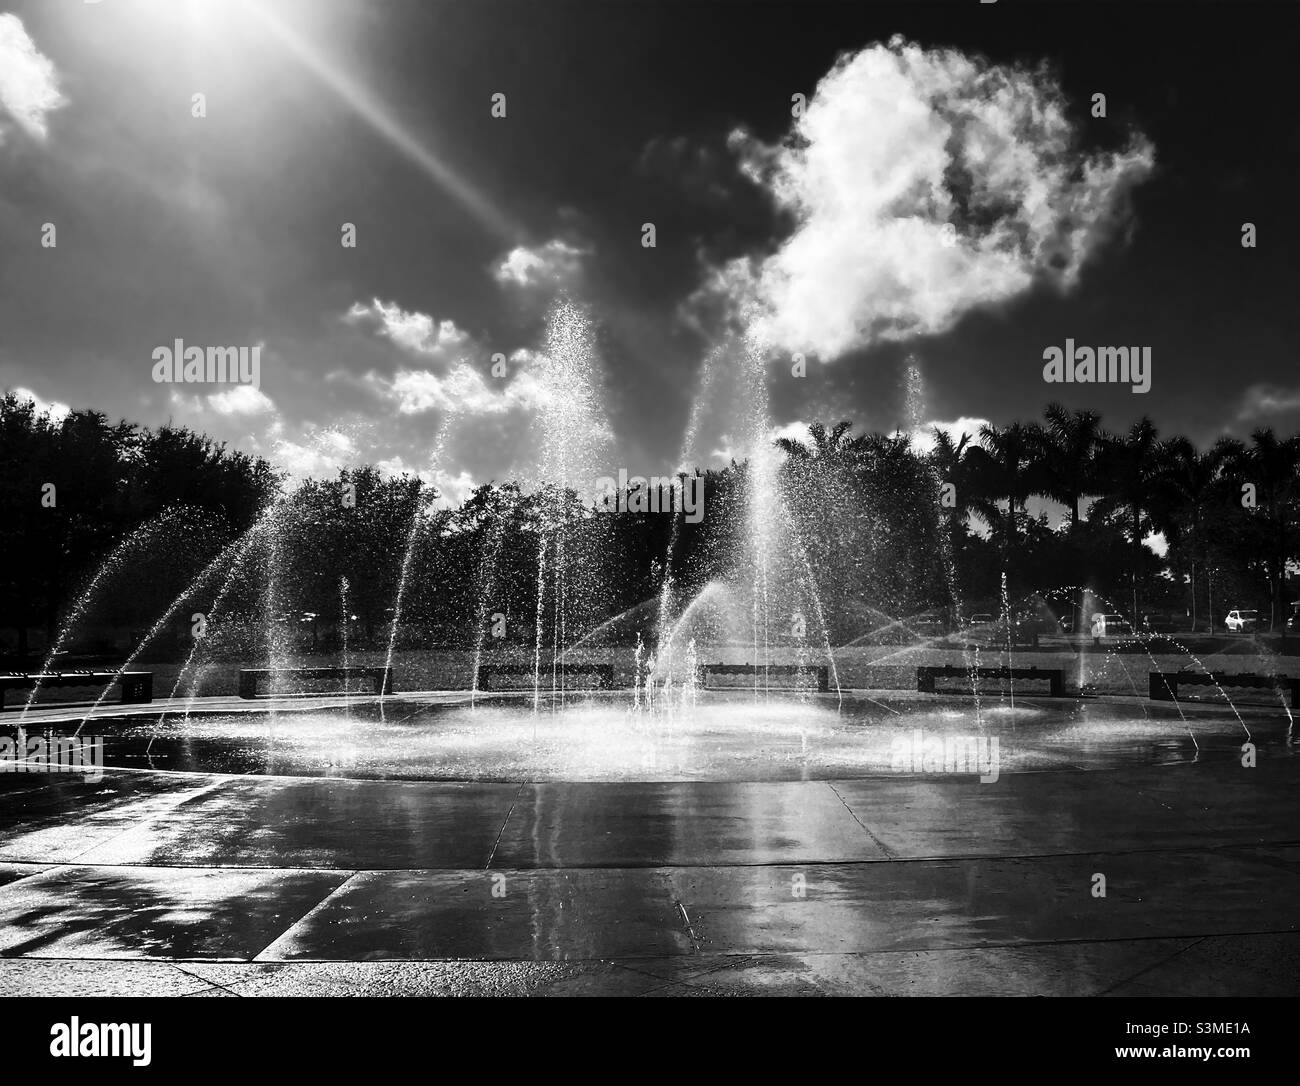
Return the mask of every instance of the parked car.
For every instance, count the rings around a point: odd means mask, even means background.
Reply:
[[[1131,623],[1120,614],[1095,613],[1092,617],[1090,631],[1094,637],[1106,637],[1133,636],[1134,631]]]
[[[1253,632],[1257,629],[1258,621],[1258,611],[1253,609],[1237,609],[1229,611],[1225,621],[1226,629],[1230,632]]]
[[[971,615],[969,625],[974,626],[988,624],[992,624],[995,620],[993,614],[979,613]]]
[[[927,639],[941,637],[947,632],[943,621],[936,617],[923,617],[912,620],[911,627],[915,634]]]

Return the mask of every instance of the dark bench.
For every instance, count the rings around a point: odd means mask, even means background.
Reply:
[[[259,680],[271,678],[289,678],[311,680],[348,680],[356,678],[372,681],[377,695],[393,694],[392,667],[305,667],[301,668],[241,669],[239,675],[239,697],[250,701],[259,696],[257,690]],[[324,691],[298,691],[307,693]]]
[[[597,688],[613,688],[613,665],[605,664],[566,662],[543,666],[536,672],[543,677],[552,672],[564,675],[595,675]],[[477,689],[488,690],[491,675],[534,676],[535,666],[528,664],[497,664],[480,664],[477,673]]]
[[[0,674],[0,709],[4,708],[5,692],[10,689],[25,690],[65,687],[106,686],[115,682],[121,687],[121,704],[146,704],[152,701],[153,672],[100,672],[86,670],[44,673],[10,672]]]
[[[1064,697],[1064,669],[988,667],[973,669],[977,679],[1032,680],[1049,682],[1049,697]],[[925,666],[917,668],[917,691],[936,694],[936,680],[942,678],[960,678],[970,680],[972,669],[948,665],[944,666]]]
[[[780,664],[760,665],[749,663],[741,664],[703,663],[699,665],[700,672],[706,676],[710,674],[755,676],[760,674],[769,677],[773,675],[795,675],[803,673],[815,673],[818,692],[827,692],[829,688],[829,667],[822,665]]]
[[[970,628],[947,636],[951,639],[962,639],[961,643],[970,648],[984,648],[1017,652],[1037,651],[1039,647],[1039,632],[1035,630],[1014,633],[1009,644],[1004,632],[993,631],[972,633]]]
[[[1259,675],[1251,673],[1216,676],[1193,672],[1149,672],[1149,698],[1153,700],[1176,701],[1179,685],[1217,686],[1221,688],[1251,688],[1280,689],[1289,691],[1292,705],[1297,704],[1297,696],[1300,692],[1300,678],[1283,675]]]

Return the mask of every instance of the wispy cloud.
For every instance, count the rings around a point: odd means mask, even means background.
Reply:
[[[11,14],[0,14],[0,109],[30,135],[43,140],[48,135],[47,114],[67,103],[59,89],[58,74],[53,63],[39,51],[19,18]],[[0,120],[0,143],[5,139],[4,123]]]
[[[1274,416],[1300,413],[1300,387],[1286,387],[1274,384],[1260,383],[1248,387],[1243,395],[1237,415],[1238,422],[1250,422],[1263,421]]]

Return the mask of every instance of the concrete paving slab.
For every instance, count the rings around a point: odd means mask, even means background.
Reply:
[[[1035,945],[904,952],[701,956],[684,968],[679,959],[635,963],[635,969],[652,969],[676,990],[683,986],[713,995],[826,996],[1096,996],[1140,971],[1160,964],[1196,943],[1196,939],[1155,939],[1149,940]]]
[[[229,779],[222,789],[193,804],[167,812],[85,852],[80,859],[95,864],[138,864],[150,866],[253,866],[335,869],[483,868],[519,791],[519,785],[244,777]]]
[[[836,781],[830,784],[860,822],[876,836],[892,858],[992,856],[1028,856],[1096,851],[1105,849],[1197,847],[1207,842],[1207,827],[1112,778],[1122,774],[1062,773],[1009,775],[987,785],[973,779],[930,780],[915,778]]]
[[[749,955],[701,955],[572,962],[495,961],[221,962],[80,961],[0,958],[0,997],[140,995],[223,997],[449,997],[598,995],[676,997],[727,996],[1006,996],[1187,995],[1235,997],[1295,995],[1295,958],[1300,951],[1300,933],[1057,944],[905,952]]]
[[[913,950],[1050,942],[1111,940],[1297,930],[1300,881],[1236,853],[1206,851],[818,866],[675,870],[670,873],[674,896],[687,909],[699,949],[712,953]],[[1093,874],[1106,875],[1107,897],[1092,897]]]
[[[173,963],[152,961],[121,961],[19,958],[0,958],[0,997],[73,997],[77,998],[151,996],[184,996],[209,990],[214,987],[212,982],[188,972]]]
[[[27,779],[29,787],[0,796],[0,861],[70,863],[89,850],[138,827],[225,787],[226,779],[213,776],[163,776],[118,773],[96,784],[71,783],[68,778],[55,775]]]
[[[1263,761],[1255,768],[1248,770],[1235,761],[1222,764],[1173,767],[1163,772],[1144,771],[1133,775],[1105,774],[1119,784],[1205,828],[1207,839],[1220,843],[1290,841],[1300,840],[1300,790],[1296,786],[1294,765]]]
[[[1115,996],[1166,996],[1173,994],[1190,997],[1227,995],[1296,997],[1300,989],[1300,933],[1289,932],[1222,936],[1197,940],[1185,951],[1134,974],[1104,993]]]
[[[0,887],[20,879],[33,876],[49,869],[49,865],[0,863]]]
[[[493,856],[493,868],[562,867],[613,867],[753,864],[884,859],[885,855],[825,781],[800,782],[684,782],[613,784],[537,784],[523,790]]]
[[[97,782],[72,774],[0,773],[0,832],[16,826],[36,823],[45,817],[87,816],[108,813],[146,798],[194,788],[197,782],[194,776],[136,773],[105,770],[103,778]]]
[[[256,963],[186,963],[196,974],[221,985],[225,990],[243,997],[334,997],[343,996],[432,997],[638,995],[664,982],[605,961],[579,962],[494,961],[456,960],[428,962],[395,961]]]
[[[251,958],[341,884],[347,876],[340,872],[61,867],[0,887],[0,956],[87,958]]]
[[[500,959],[551,961],[688,954],[693,947],[665,873],[645,869],[495,872],[424,871],[361,873],[259,955],[259,960]]]

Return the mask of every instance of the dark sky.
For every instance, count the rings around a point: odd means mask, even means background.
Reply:
[[[812,95],[837,58],[900,34],[919,47],[1045,70],[1063,92],[1079,155],[1121,151],[1137,132],[1153,147],[1154,168],[1131,188],[1114,231],[1092,248],[1066,292],[1039,282],[991,305],[969,305],[939,332],[868,344],[816,362],[801,382],[772,367],[773,424],[844,417],[878,430],[907,425],[900,372],[909,356],[922,369],[925,421],[1035,417],[1050,398],[1097,409],[1117,428],[1148,412],[1162,429],[1205,441],[1224,431],[1300,426],[1295,255],[1300,248],[1294,192],[1300,133],[1293,111],[1294,6],[1237,4],[714,3],[260,0],[269,22],[235,0],[43,0],[2,5],[52,68],[60,104],[20,116],[0,83],[0,382],[50,401],[156,423],[172,417],[308,473],[363,459],[434,473],[445,484],[501,473],[530,456],[528,384],[502,392],[488,373],[497,350],[526,373],[548,303],[562,287],[589,310],[597,330],[604,414],[622,465],[646,473],[674,466],[709,335],[686,319],[692,294],[729,259],[772,254],[798,225],[768,188],[742,175],[733,129],[773,146],[791,127],[791,94]],[[196,344],[265,344],[261,398],[152,383],[150,351],[179,337]],[[1151,346],[1152,390],[1043,383],[1042,350],[1065,342]],[[729,448],[725,404],[705,420],[699,452]],[[432,463],[433,436],[452,404],[458,412],[441,461]],[[340,223],[357,224],[357,249],[339,246]],[[58,248],[40,248],[44,222],[58,225]],[[1258,225],[1258,247],[1241,247],[1242,223]],[[657,248],[641,247],[641,223],[656,223]],[[1093,93],[1107,95],[1107,118],[1088,115]],[[191,116],[193,92],[207,94],[208,117]],[[490,117],[490,97],[506,94],[507,118]],[[22,48],[8,19],[0,50]]]

